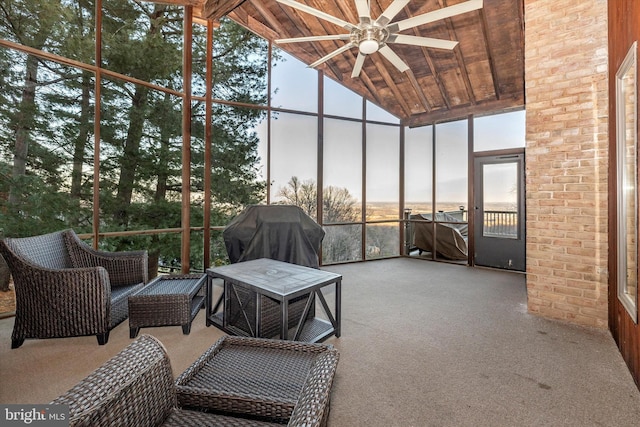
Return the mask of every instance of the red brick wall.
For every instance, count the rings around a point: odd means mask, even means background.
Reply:
[[[575,2],[552,0],[525,0],[526,171],[527,227],[527,286],[529,311],[542,316],[605,329],[608,321],[607,243],[608,104],[607,0],[586,0]]]

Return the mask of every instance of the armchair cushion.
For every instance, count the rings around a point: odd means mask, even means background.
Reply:
[[[109,275],[111,286],[126,286],[141,283],[147,284],[148,280],[148,257],[146,251],[130,251],[108,252],[96,250],[81,240],[73,230],[64,230],[62,234],[69,256],[71,264],[74,268],[93,267],[100,266],[105,268]]]
[[[72,268],[72,263],[68,251],[64,250],[65,244],[62,233],[51,233],[44,235],[20,238],[19,243],[13,239],[7,239],[7,242],[14,242],[12,248],[22,259],[27,260],[37,266],[50,269],[57,269]]]

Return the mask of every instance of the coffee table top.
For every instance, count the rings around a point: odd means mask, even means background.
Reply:
[[[204,283],[204,275],[200,274],[190,274],[186,275],[167,275],[159,276],[155,278],[139,291],[134,294],[135,296],[154,295],[164,295],[189,294],[197,292]]]
[[[248,261],[207,269],[209,276],[221,278],[229,282],[251,288],[259,293],[268,295],[276,298],[291,297],[306,293],[312,289],[321,287],[341,280],[342,276],[335,273],[284,262],[265,258]]]

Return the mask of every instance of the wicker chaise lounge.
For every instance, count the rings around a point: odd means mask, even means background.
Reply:
[[[148,260],[146,251],[110,252],[96,251],[80,239],[72,229],[48,234],[22,238],[8,238],[0,242],[0,251],[9,265],[13,277],[16,295],[16,313],[12,339],[12,348],[19,348],[27,338],[53,338],[95,335],[102,346],[108,341],[109,331],[128,317],[128,296],[145,285],[148,280]]]
[[[281,426],[283,425],[254,419],[180,408],[179,409],[170,361],[163,345],[154,337],[142,334],[140,337],[64,394],[50,403],[69,406],[69,425],[73,427],[84,426],[98,427],[105,426],[178,426],[182,427],[229,426]],[[288,426],[320,427],[326,419],[327,407],[333,376],[333,370],[328,378],[324,373],[325,365],[319,364],[313,366],[301,391]],[[251,385],[251,377],[245,380]]]

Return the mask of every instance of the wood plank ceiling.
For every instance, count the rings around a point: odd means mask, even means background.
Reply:
[[[482,9],[405,30],[403,34],[459,41],[453,51],[398,44],[390,46],[411,68],[402,74],[378,52],[368,56],[359,77],[352,79],[351,74],[357,55],[357,48],[351,49],[318,66],[326,75],[400,118],[402,123],[411,127],[462,118],[470,114],[481,115],[524,108],[524,41],[523,0],[485,0]],[[268,40],[298,37],[348,33],[345,29],[326,21],[272,0],[201,0],[203,17],[216,19],[225,15]],[[280,44],[280,48],[307,64],[312,63],[345,44],[344,40]],[[353,0],[297,0],[302,3],[352,23],[358,23],[358,14]],[[408,3],[392,22],[398,21],[463,2],[465,0],[413,0]],[[392,0],[370,0],[371,15],[374,20],[388,7]]]

